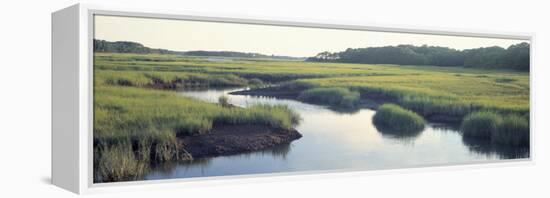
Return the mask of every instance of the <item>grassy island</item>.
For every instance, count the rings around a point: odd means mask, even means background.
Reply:
[[[395,131],[404,133],[411,132],[416,132],[422,130],[425,126],[425,122],[423,118],[417,114],[409,110],[404,109],[397,105],[391,104],[383,104],[378,110],[374,116],[373,121],[375,125],[390,131]]]

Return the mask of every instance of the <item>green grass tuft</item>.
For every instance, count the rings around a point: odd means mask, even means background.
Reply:
[[[350,89],[337,87],[335,88],[316,88],[308,89],[304,91],[299,95],[298,99],[307,102],[330,105],[331,106],[351,108],[357,106],[360,100],[360,96],[359,92],[353,91],[348,90]]]
[[[483,111],[481,112],[477,112],[470,114],[464,118],[461,126],[461,130],[465,136],[489,139],[493,142],[499,144],[513,146],[528,146],[530,141],[529,138],[530,131],[529,130],[529,122],[527,118],[514,114],[500,114],[495,112]]]
[[[108,147],[102,147],[98,148],[96,154],[100,153],[99,156],[95,156],[96,163],[95,165],[96,171],[94,171],[94,180],[99,181],[105,182],[122,181],[128,181],[137,180],[141,178],[145,173],[147,169],[147,164],[142,161],[139,161],[134,154],[131,144],[127,142]]]
[[[491,134],[495,133],[498,129],[502,122],[502,117],[498,114],[493,112],[485,111],[480,112],[476,112],[468,115],[464,119],[461,125],[461,130],[465,136],[476,137],[486,138],[490,138]]]
[[[493,131],[491,137],[493,142],[500,144],[516,146],[529,146],[530,138],[530,134],[529,121],[525,118],[520,116],[514,115],[509,115],[504,118],[502,122],[497,131]]]
[[[377,126],[382,128],[386,130],[398,132],[415,132],[420,131],[425,127],[425,122],[423,118],[417,114],[412,111],[403,108],[397,105],[391,104],[385,104],[380,106],[373,118],[373,123]]]

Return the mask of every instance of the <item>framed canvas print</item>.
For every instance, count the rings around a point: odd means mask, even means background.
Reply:
[[[96,6],[75,5],[53,14],[52,59],[53,108],[52,177],[54,184],[78,193],[100,190],[113,185],[136,184],[160,185],[160,181],[175,182],[257,176],[271,176],[349,171],[368,171],[458,165],[531,162],[532,119],[530,81],[531,35],[381,27],[303,21],[299,22],[163,12],[101,8]]]

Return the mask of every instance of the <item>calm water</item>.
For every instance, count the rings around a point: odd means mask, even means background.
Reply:
[[[376,111],[366,109],[362,109],[355,112],[337,112],[322,106],[303,103],[298,101],[261,97],[229,95],[234,89],[225,90],[183,91],[183,95],[214,103],[220,95],[228,95],[230,103],[242,107],[259,103],[266,104],[283,104],[287,105],[299,113],[303,119],[296,129],[304,136],[290,144],[266,150],[236,155],[199,159],[185,163],[169,163],[155,168],[147,175],[146,179],[182,178],[208,176],[214,176],[301,171],[310,171],[356,169],[375,169],[402,168],[423,165],[442,165],[446,164],[480,162],[490,160],[528,157],[528,150],[499,147],[486,142],[473,139],[466,139],[455,129],[444,125],[430,124],[421,132],[407,136],[387,134],[378,131],[372,123],[372,118]]]

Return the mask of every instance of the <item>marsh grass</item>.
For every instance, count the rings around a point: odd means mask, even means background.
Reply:
[[[464,136],[476,137],[487,138],[491,138],[492,134],[496,134],[502,122],[502,116],[494,112],[484,111],[482,112],[476,112],[469,115],[465,117],[462,123],[461,128]]]
[[[260,87],[264,85],[265,84],[261,79],[257,78],[253,78],[249,80],[248,81],[249,86],[254,87]]]
[[[202,87],[231,87],[253,85],[260,85],[261,83],[256,80],[249,82],[248,80],[232,74],[217,74],[207,75],[198,73],[174,72],[168,72],[132,71],[118,71],[100,70],[95,72],[95,81],[96,85],[132,86],[137,87],[143,87],[167,89],[193,88]]]
[[[138,160],[134,154],[131,143],[125,142],[113,146],[107,147],[101,147],[97,149],[98,156],[95,156],[94,161],[96,161],[95,165],[96,169],[94,172],[94,180],[103,182],[124,181],[128,181],[137,180],[141,178],[145,173],[147,169],[147,164],[142,161]]]
[[[286,106],[275,106],[257,105],[246,108],[230,108],[186,98],[166,90],[240,86],[260,86],[273,83],[283,83],[283,90],[299,90],[301,100],[334,106],[355,106],[360,97],[380,96],[384,99],[400,105],[381,107],[375,116],[384,125],[404,131],[422,128],[424,121],[417,113],[427,119],[443,115],[462,122],[462,128],[466,135],[489,137],[494,143],[517,145],[528,145],[529,125],[528,119],[529,111],[529,73],[524,72],[424,66],[371,65],[367,64],[322,63],[291,61],[257,61],[237,59],[214,62],[204,58],[173,55],[94,53],[94,171],[94,179],[99,180],[133,180],[142,176],[147,166],[163,161],[188,160],[192,158],[177,141],[177,137],[209,133],[216,124],[260,124],[282,129],[290,129],[300,121],[300,116]],[[474,112],[483,112],[478,115]]]
[[[516,79],[511,78],[507,78],[503,77],[505,78],[499,78],[495,79],[495,82],[502,83],[507,83],[516,81]]]
[[[116,85],[148,86],[156,84],[150,79],[161,79],[162,83],[172,85],[165,87],[172,88],[212,87],[219,86],[256,86],[261,83],[277,83],[291,81],[298,86],[307,85],[306,89],[319,88],[343,88],[359,92],[363,96],[368,96],[374,94],[384,95],[405,108],[413,110],[428,119],[432,117],[441,115],[452,117],[456,122],[460,122],[464,116],[470,113],[483,110],[522,114],[529,114],[529,73],[503,70],[483,70],[467,68],[449,67],[382,65],[331,63],[302,62],[296,61],[259,61],[236,59],[230,59],[220,62],[212,62],[203,58],[172,55],[146,54],[129,54],[95,53],[94,57],[97,76],[104,79],[97,79],[96,83],[110,83]]]
[[[193,158],[186,152],[184,147],[178,143],[177,136],[184,136],[209,133],[214,124],[232,124],[236,125],[254,124],[265,125],[285,130],[289,130],[299,122],[300,118],[296,112],[285,106],[254,105],[248,108],[226,108],[216,104],[208,103],[181,96],[174,92],[123,86],[102,85],[94,87],[94,146],[100,149],[95,151],[99,159],[96,163],[98,171],[94,171],[95,177],[105,181],[114,181],[133,180],[142,175],[142,166],[167,161],[189,160]]]
[[[309,89],[302,91],[298,97],[298,100],[319,104],[323,104],[331,106],[351,108],[358,105],[360,98],[360,93],[355,91],[351,91],[347,88],[335,87],[330,88],[315,88]]]
[[[355,76],[349,77],[337,77],[295,80],[295,84],[307,84],[309,89],[342,87],[360,92],[362,97],[373,97],[398,104],[419,114],[428,119],[445,117],[450,122],[459,122],[469,113],[486,110],[504,113],[529,114],[529,87],[528,76],[524,76],[520,73],[516,74],[500,73],[490,75],[482,75],[468,74],[468,69],[458,76],[453,73],[441,72],[436,69],[432,71],[428,70],[418,75],[412,75],[407,71],[408,67],[399,66],[405,68],[400,71],[395,71],[394,75]],[[496,82],[495,77],[514,80],[507,80]],[[480,78],[476,76],[485,76]],[[424,70],[425,68],[417,68]]]
[[[529,146],[530,140],[530,134],[529,121],[525,117],[514,115],[509,115],[504,117],[502,122],[497,131],[493,131],[491,136],[493,142],[500,144],[516,146]]]
[[[265,125],[280,129],[289,130],[300,122],[301,118],[296,112],[284,105],[269,105],[257,104],[249,107],[244,110],[239,108],[227,108],[220,112],[213,118],[213,122],[217,124],[230,124],[234,125],[247,124],[256,124]]]
[[[529,115],[529,74],[524,72],[501,70],[483,70],[452,67],[412,66],[300,62],[294,61],[256,61],[237,59],[219,62],[212,62],[203,58],[172,55],[144,54],[127,54],[95,53],[95,86],[140,87],[169,89],[203,87],[244,86],[255,86],[266,83],[283,82],[282,90],[298,90],[302,101],[328,105],[338,109],[349,106],[355,106],[360,97],[382,96],[383,101],[395,103],[420,115],[429,120],[459,123],[470,113],[481,111],[489,111],[501,114]],[[178,134],[203,133],[211,130],[213,119],[204,117],[182,119],[178,127]],[[106,107],[109,111],[124,111],[130,107],[116,106]]]
[[[380,106],[373,118],[373,123],[384,131],[399,133],[414,133],[423,130],[425,126],[425,122],[423,118],[417,114],[412,111],[403,108],[397,105],[393,104],[385,104]]]
[[[162,134],[167,133],[163,130],[175,131],[180,135],[188,135],[206,133],[211,129],[213,123],[251,124],[258,123],[269,124],[275,127],[289,129],[292,125],[297,123],[297,114],[287,107],[282,106],[255,105],[248,108],[224,108],[218,105],[199,101],[177,95],[177,93],[128,87],[96,87],[94,117],[95,124],[94,135],[98,138],[115,138],[119,136],[128,137],[155,134]]]
[[[494,143],[511,146],[529,146],[530,139],[529,138],[530,133],[529,126],[529,122],[527,118],[514,114],[503,114],[487,111],[473,113],[465,117],[461,126],[461,130],[465,136],[482,138],[490,140]]]

